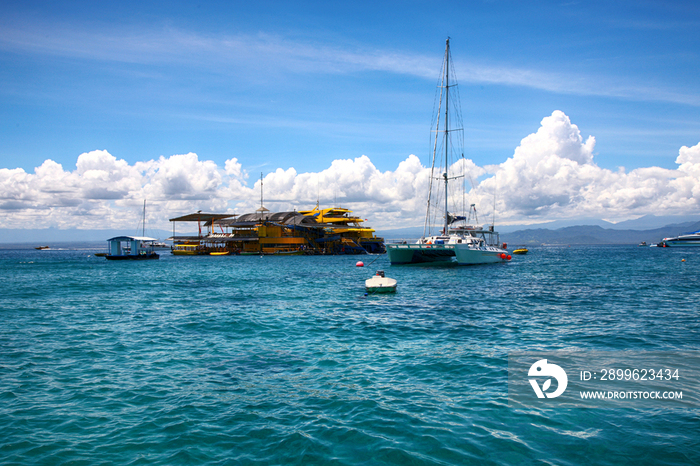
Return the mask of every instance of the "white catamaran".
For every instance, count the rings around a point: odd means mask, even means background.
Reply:
[[[450,93],[456,91],[456,78],[450,84],[450,75],[454,73],[450,68],[450,41],[448,37],[443,64],[442,81],[440,85],[439,102],[436,121],[430,184],[424,234],[415,244],[387,244],[386,248],[391,264],[450,262],[456,261],[458,265],[470,265],[503,262],[510,259],[509,253],[499,243],[499,237],[492,225],[487,226],[468,224],[473,212],[476,223],[476,210],[473,203],[470,208],[469,217],[452,215],[448,211],[448,181],[458,178],[449,174],[451,143],[451,133],[463,129],[450,127]],[[440,234],[431,234],[429,230],[430,226],[431,211],[439,208],[434,204],[433,180],[442,180],[444,184],[444,220]],[[436,165],[439,142],[444,145],[444,159]],[[436,170],[444,170],[438,179],[433,176]],[[440,118],[444,109],[444,120],[441,125]]]

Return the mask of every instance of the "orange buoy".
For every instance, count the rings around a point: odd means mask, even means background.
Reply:
[[[361,261],[358,261],[356,264],[357,267],[363,267],[364,265],[365,264]]]
[[[506,259],[506,255],[505,253],[501,253],[500,256],[501,259]]]
[[[512,256],[511,255],[507,255],[507,259],[509,262],[512,258]]]

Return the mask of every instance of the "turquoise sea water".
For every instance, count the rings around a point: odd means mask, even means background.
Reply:
[[[61,465],[298,464],[495,464],[631,464],[700,465],[700,409],[514,409],[508,405],[508,352],[553,349],[700,351],[699,294],[700,251],[629,247],[538,247],[506,264],[468,267],[389,266],[386,256],[284,257],[174,257],[165,252],[159,261],[109,262],[93,254],[99,250],[70,244],[59,250],[38,251],[5,245],[0,251],[0,463]],[[365,296],[363,284],[379,268],[400,282],[396,295]],[[354,267],[359,259],[373,265],[363,268]]]

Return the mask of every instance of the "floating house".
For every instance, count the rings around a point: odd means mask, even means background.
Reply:
[[[252,213],[241,215],[215,214],[199,212],[171,219],[170,222],[198,222],[198,236],[177,236],[173,232],[173,255],[198,255],[202,254],[217,255],[233,254],[256,255],[338,254],[385,253],[383,238],[376,237],[372,228],[359,226],[365,220],[350,215],[352,211],[340,208],[319,210],[318,205],[315,209],[307,211],[271,212],[263,207]]]
[[[154,251],[154,244],[158,239],[142,236],[118,236],[108,240],[108,254],[104,257],[108,260],[136,260],[159,259],[159,255]]]

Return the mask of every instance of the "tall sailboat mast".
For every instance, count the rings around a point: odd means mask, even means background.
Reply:
[[[444,225],[443,234],[448,235],[448,169],[449,141],[449,121],[448,119],[449,113],[449,44],[450,38],[448,37],[446,41],[445,64],[445,120],[444,133],[445,155],[445,170],[444,174],[445,196]]]

